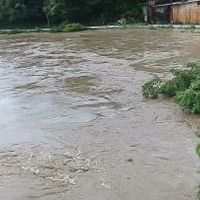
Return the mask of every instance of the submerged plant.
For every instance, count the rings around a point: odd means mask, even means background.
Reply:
[[[153,99],[157,98],[160,91],[161,83],[161,79],[159,78],[154,78],[154,79],[144,84],[142,87],[143,96],[146,98],[155,98]]]
[[[175,99],[176,102],[184,108],[190,110],[191,113],[200,113],[200,63],[189,63],[186,70],[174,70],[172,71],[173,77],[172,79],[165,82],[163,81],[159,78],[154,79],[144,84],[142,88],[143,96],[146,98],[158,98],[159,94],[164,94]]]
[[[198,191],[197,196],[197,200],[200,200],[200,185]]]
[[[200,157],[200,142],[196,147],[196,151],[198,156]]]

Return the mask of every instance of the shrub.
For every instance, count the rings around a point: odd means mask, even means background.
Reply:
[[[58,27],[53,27],[51,30],[51,32],[72,32],[86,30],[87,28],[85,26],[78,23],[67,24],[65,23],[63,24],[62,24]]]
[[[154,78],[154,79],[144,84],[142,87],[143,96],[146,98],[153,98],[153,99],[157,98],[160,91],[161,83],[161,79],[159,78]]]
[[[193,113],[200,113],[200,64],[198,63],[189,63],[186,70],[174,70],[172,71],[173,75],[172,79],[165,82],[158,78],[156,78],[144,84],[142,88],[144,98],[158,98],[159,94],[164,94],[175,99],[175,101],[183,107],[183,108],[188,109]]]
[[[187,89],[187,90],[180,92],[177,93],[175,99],[182,107],[188,109],[193,113],[200,113],[200,91],[196,91],[192,89]]]
[[[77,31],[86,30],[86,27],[78,23],[72,23],[74,24],[70,24],[64,25],[63,30],[65,32],[72,32]]]

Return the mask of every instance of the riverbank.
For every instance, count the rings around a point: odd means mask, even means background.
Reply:
[[[148,29],[166,29],[185,30],[195,30],[200,31],[200,25],[192,25],[188,24],[188,25],[162,24],[129,24],[125,25],[112,25],[94,26],[86,26],[85,29],[79,31],[88,30],[95,30],[114,29],[139,29],[143,28]],[[0,29],[0,34],[12,34],[25,33],[44,32],[61,32],[56,29],[58,28],[31,28],[28,29]],[[78,31],[80,30],[76,30],[74,31]],[[66,32],[68,32],[67,30]]]
[[[199,29],[200,31],[200,25],[193,25],[187,24],[189,25],[167,24],[129,24],[125,25],[114,25],[98,26],[87,26],[87,28],[92,30],[105,29],[118,29],[129,28],[127,29],[136,28],[147,28],[151,29],[153,28],[157,29],[161,28],[168,29]]]

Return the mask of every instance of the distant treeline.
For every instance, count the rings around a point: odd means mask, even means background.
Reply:
[[[77,22],[87,25],[96,25],[114,23],[120,19],[125,18],[129,23],[143,21],[142,6],[141,0],[0,0],[0,27],[15,27],[26,26],[24,27],[33,26],[43,26],[45,25],[52,26],[60,24],[64,22],[68,23],[72,23]]]

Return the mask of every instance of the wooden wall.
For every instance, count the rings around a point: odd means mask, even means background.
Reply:
[[[191,2],[193,3],[188,3],[172,5],[171,14],[171,22],[175,24],[200,24],[200,5],[197,5],[197,2]]]

